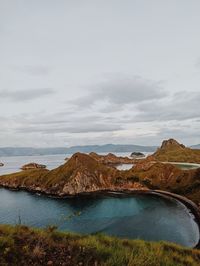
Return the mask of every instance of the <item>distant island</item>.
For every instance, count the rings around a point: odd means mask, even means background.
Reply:
[[[194,149],[200,149],[200,144],[196,144],[198,145],[192,145],[191,148]]]
[[[1,147],[0,150],[0,156],[29,156],[46,155],[67,154],[73,154],[77,152],[89,153],[92,152],[100,153],[117,152],[123,152],[153,152],[158,148],[155,146],[145,146],[129,144],[124,145],[122,144],[107,144],[103,145],[95,145],[77,146],[73,146],[68,148],[62,147],[43,148],[21,147]]]

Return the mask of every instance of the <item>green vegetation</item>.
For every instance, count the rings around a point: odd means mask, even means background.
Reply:
[[[119,190],[120,189],[139,189],[143,188],[148,189],[158,189],[181,194],[198,203],[200,202],[200,191],[199,187],[200,181],[200,168],[189,170],[182,170],[171,164],[166,164],[149,160],[150,159],[140,160],[132,169],[124,171],[120,171],[114,168],[105,165],[86,154],[77,153],[72,156],[72,158],[62,165],[57,168],[50,171],[45,169],[37,169],[22,171],[17,173],[5,175],[0,177],[0,185],[6,187],[18,189],[25,189],[36,192],[38,191],[58,196],[72,195],[85,192],[97,191],[107,189]]]
[[[147,242],[140,240],[123,240],[103,235],[88,235],[84,236],[68,233],[63,233],[55,231],[55,227],[50,227],[44,230],[34,229],[23,226],[12,227],[7,225],[0,225],[0,265],[5,266],[50,265],[88,265],[88,266],[92,265],[96,266],[100,265],[117,266],[168,266],[196,266],[200,264],[200,251],[198,250],[185,248],[177,245],[164,242]]]
[[[153,158],[159,161],[172,162],[177,162],[200,163],[200,150],[198,149],[193,149],[185,147],[184,145],[179,143],[175,140],[171,139],[168,140],[163,142],[160,148],[153,154]]]

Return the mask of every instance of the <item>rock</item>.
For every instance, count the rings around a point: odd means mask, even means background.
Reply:
[[[130,156],[130,157],[135,158],[141,158],[146,156],[142,153],[140,152],[139,152],[132,152]]]
[[[48,266],[53,265],[53,261],[48,261],[47,264]]]
[[[127,157],[121,157],[121,156],[119,157],[111,153],[109,153],[106,155],[100,155],[96,153],[92,152],[89,155],[96,160],[106,165],[112,166],[116,165],[125,164],[129,164],[134,163],[134,160]]]
[[[0,167],[3,167],[5,165],[2,163],[0,163]]]
[[[163,141],[161,146],[160,149],[164,150],[162,149],[177,148],[183,148],[181,149],[187,148],[182,144],[181,144],[177,141],[174,139],[168,139],[170,140],[165,140]]]
[[[153,159],[159,161],[164,162],[175,162],[194,163],[200,163],[200,150],[197,150],[186,147],[182,144],[181,144],[177,141],[173,139],[168,139],[170,140],[164,140],[162,143],[161,147],[157,149],[157,151],[153,154],[151,155],[155,158]]]
[[[37,169],[45,169],[46,167],[46,165],[39,164],[35,163],[30,163],[28,164],[27,164],[21,167],[22,170],[26,170]]]
[[[124,190],[147,189],[159,189],[173,192],[175,190],[181,194],[189,197],[199,202],[200,194],[199,184],[200,168],[184,171],[169,163],[162,163],[155,160],[154,156],[148,156],[147,158],[137,160],[134,167],[126,171],[120,171],[113,167],[107,166],[108,161],[104,161],[105,156],[93,154],[92,156],[87,154],[76,153],[64,164],[52,170],[41,169],[30,171],[22,171],[19,173],[5,175],[0,177],[0,185],[11,188],[20,189],[26,189],[30,191],[38,192],[62,197],[67,196],[73,196],[79,193],[84,193],[86,194],[99,191],[110,190],[115,190],[120,191]],[[105,158],[115,158],[115,155],[110,154]],[[97,156],[97,160],[92,157]],[[187,188],[192,188],[191,192]],[[196,187],[195,193],[193,192]]]

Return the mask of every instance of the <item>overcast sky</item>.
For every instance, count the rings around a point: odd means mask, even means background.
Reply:
[[[187,145],[200,143],[200,0],[57,0],[0,0],[0,146],[27,146],[44,147],[115,143],[127,143],[149,145],[158,145],[162,139],[173,137]]]

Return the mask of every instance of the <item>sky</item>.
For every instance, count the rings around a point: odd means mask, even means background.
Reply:
[[[0,0],[0,147],[49,147],[114,143],[121,144],[159,145],[163,139],[174,138],[187,145],[200,143],[200,0],[194,0],[81,0]]]

